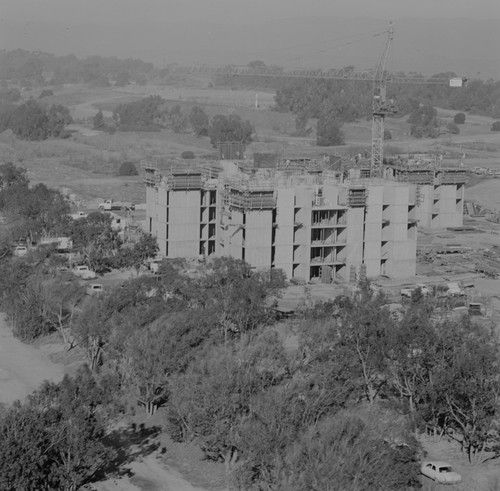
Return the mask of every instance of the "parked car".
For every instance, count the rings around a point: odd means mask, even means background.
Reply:
[[[73,273],[77,276],[81,277],[83,279],[95,279],[97,275],[94,271],[90,270],[88,266],[84,265],[75,265],[73,269]]]
[[[89,295],[95,295],[100,294],[104,292],[103,286],[102,284],[92,283],[94,284],[89,284],[86,289],[86,293]]]
[[[19,246],[16,246],[13,252],[13,255],[17,257],[21,257],[27,254],[28,253],[28,249],[27,247],[22,245],[17,245]]]
[[[440,461],[426,461],[421,464],[421,474],[433,480],[434,482],[442,484],[454,484],[458,483],[462,481],[461,475],[456,472],[454,472],[452,466],[448,463]]]

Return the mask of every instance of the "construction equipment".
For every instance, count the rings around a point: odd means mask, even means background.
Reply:
[[[390,114],[395,112],[386,99],[386,88],[388,83],[398,84],[403,83],[437,85],[448,85],[452,87],[463,87],[467,80],[459,77],[445,78],[404,77],[388,73],[386,69],[387,60],[389,55],[394,37],[394,26],[391,21],[388,30],[374,35],[387,34],[385,46],[375,70],[367,71],[357,71],[350,68],[325,70],[317,69],[288,69],[272,66],[241,66],[229,65],[223,66],[197,65],[190,67],[190,73],[203,73],[217,75],[260,77],[295,78],[324,79],[363,81],[371,81],[373,85],[371,158],[370,172],[371,176],[380,176],[383,162],[383,148],[384,124],[386,115]]]

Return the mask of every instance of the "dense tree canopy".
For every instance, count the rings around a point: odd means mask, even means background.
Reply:
[[[218,142],[228,142],[232,141],[236,142],[249,143],[251,139],[254,129],[249,121],[243,121],[239,115],[233,114],[228,116],[220,115],[216,115],[211,119],[208,131],[208,135],[213,146],[217,146]]]
[[[145,76],[152,76],[155,72],[153,64],[136,59],[121,59],[114,57],[93,56],[82,59],[74,55],[58,56],[38,51],[32,52],[20,49],[10,51],[2,50],[0,54],[0,79],[30,84],[44,84],[43,72],[54,74],[50,82],[57,84],[87,82],[94,82],[101,83],[104,78],[113,80],[124,81],[124,74],[130,80],[139,80]]]
[[[113,112],[113,119],[120,129],[146,130],[158,123],[162,115],[162,108],[165,102],[159,95],[151,95],[146,98],[133,102],[120,104]]]
[[[28,101],[20,105],[4,105],[0,107],[0,130],[11,129],[20,139],[29,140],[44,140],[50,137],[66,137],[70,135],[65,130],[66,125],[72,123],[72,118],[68,108],[59,104],[48,107],[32,99]]]
[[[437,112],[435,108],[429,105],[421,105],[414,109],[409,116],[408,121],[411,125],[410,133],[417,138],[426,137],[430,137],[434,138],[438,136],[438,130],[439,122],[437,118]]]
[[[191,111],[189,115],[189,122],[194,132],[198,137],[203,136],[208,136],[209,120],[208,116],[202,108],[198,106],[194,106]]]
[[[56,489],[67,491],[75,491],[92,478],[98,470],[105,466],[113,451],[104,443],[107,408],[111,401],[111,393],[96,381],[88,370],[83,369],[73,378],[66,376],[59,385],[47,382],[23,403],[17,402],[0,417],[0,487],[5,490]]]

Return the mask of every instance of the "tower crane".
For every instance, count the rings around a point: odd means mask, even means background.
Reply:
[[[205,73],[215,75],[288,78],[323,79],[362,81],[371,81],[373,86],[372,111],[372,128],[370,176],[380,176],[383,162],[383,143],[385,116],[394,112],[386,97],[387,84],[411,84],[448,85],[452,87],[463,87],[468,79],[459,77],[451,78],[442,78],[434,77],[430,78],[398,76],[387,72],[386,67],[394,36],[394,24],[390,22],[388,30],[375,35],[387,34],[385,45],[375,70],[359,71],[348,68],[324,70],[320,69],[285,69],[280,67],[228,65],[224,66],[196,65],[190,68],[190,73]]]
[[[389,26],[388,34],[383,53],[382,53],[373,77],[372,121],[371,163],[370,170],[370,174],[376,176],[380,175],[383,162],[383,145],[385,116],[393,111],[387,105],[386,95],[387,81],[386,64],[394,36],[394,29],[392,21]]]

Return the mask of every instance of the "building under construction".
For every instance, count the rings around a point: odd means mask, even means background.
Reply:
[[[362,270],[369,276],[388,275],[395,278],[415,275],[417,223],[426,227],[457,226],[462,224],[465,174],[460,168],[446,169],[429,166],[420,168],[397,161],[387,165],[384,179],[365,178],[361,169],[343,169],[327,160],[320,162],[303,160],[283,162],[273,168],[250,167],[248,161],[243,168],[232,162],[176,166],[161,171],[157,161],[142,162],[147,188],[147,216],[149,231],[157,237],[161,255],[169,258],[190,257],[230,256],[244,260],[258,269],[281,268],[291,278],[329,282],[337,280],[356,280]]]
[[[385,167],[385,174],[387,178],[411,184],[416,188],[416,217],[420,227],[436,229],[463,226],[464,195],[467,178],[465,167],[445,165],[438,159],[430,159],[422,156],[418,158],[396,159],[388,162]]]

